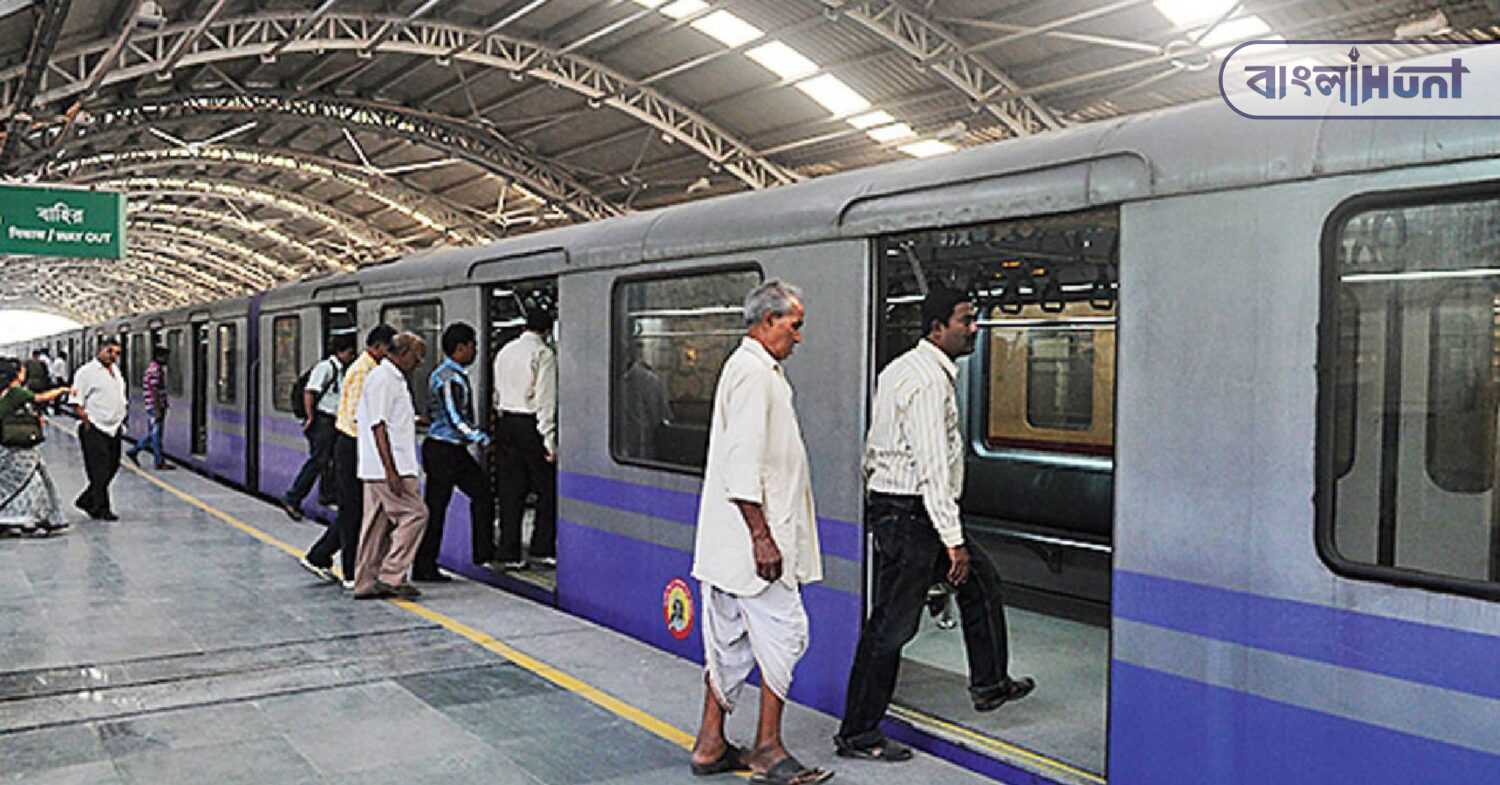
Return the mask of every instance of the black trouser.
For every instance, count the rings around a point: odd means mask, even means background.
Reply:
[[[334,552],[340,552],[344,580],[353,580],[363,513],[363,487],[357,476],[358,451],[356,439],[336,430],[332,460],[338,504],[335,524],[326,528],[323,534],[305,556],[311,564],[326,568],[331,566]]]
[[[113,513],[108,488],[119,468],[121,457],[121,439],[119,435],[110,436],[90,424],[80,423],[78,432],[88,484],[74,504],[91,516],[96,517]]]
[[[336,434],[335,418],[323,412],[316,412],[311,427],[305,433],[309,447],[309,455],[283,499],[293,506],[299,506],[311,490],[313,483],[321,478],[320,500],[333,497],[332,460]]]
[[[499,508],[501,530],[498,559],[512,563],[521,559],[522,522],[527,492],[534,491],[537,495],[535,523],[529,553],[532,558],[554,557],[556,552],[556,465],[548,461],[535,416],[507,412],[502,414],[497,429]]]
[[[880,742],[883,737],[878,728],[895,690],[904,645],[917,634],[929,587],[944,581],[951,562],[918,497],[874,495],[867,509],[866,524],[875,539],[875,591],[872,611],[862,630],[850,678],[839,738],[845,743],[859,748]],[[971,564],[968,579],[956,590],[969,665],[971,695],[982,698],[1005,686],[1008,681],[1008,646],[999,575],[989,558],[973,541],[966,542]]]
[[[428,512],[427,526],[413,562],[412,575],[419,577],[430,577],[437,574],[439,553],[441,548],[446,513],[455,485],[468,497],[471,511],[471,545],[472,561],[478,565],[494,559],[494,505],[484,471],[463,445],[428,437],[422,444],[423,467],[426,473],[424,499]]]

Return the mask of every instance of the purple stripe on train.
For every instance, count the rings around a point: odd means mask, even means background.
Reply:
[[[581,473],[559,472],[559,495],[566,498],[657,518],[695,527],[699,494],[665,489]],[[863,560],[863,529],[853,522],[832,518],[818,517],[820,546],[825,554],[855,561]]]
[[[282,498],[291,486],[307,457],[307,450],[295,450],[262,439],[260,446],[259,492],[276,499]],[[317,504],[320,479],[305,498],[302,507],[305,515],[331,523],[336,515],[336,510]]]

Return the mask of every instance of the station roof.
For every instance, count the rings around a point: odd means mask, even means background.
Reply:
[[[1236,43],[1252,39],[1394,38],[1398,27],[1444,40],[1488,41],[1500,34],[1500,0],[675,0],[315,0],[0,0],[0,173],[14,181],[62,182],[127,192],[130,256],[124,262],[10,258],[0,279],[0,306],[49,309],[87,322],[223,298],[433,249],[479,244],[518,233],[615,216],[721,194],[765,189],[874,164],[924,157],[1216,96],[1218,59]],[[1421,49],[1390,46],[1366,55],[1395,60]]]

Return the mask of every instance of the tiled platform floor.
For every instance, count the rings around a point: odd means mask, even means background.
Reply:
[[[285,552],[125,468],[113,485],[118,524],[83,520],[69,507],[70,533],[45,540],[0,539],[0,781],[45,785],[65,783],[359,783],[634,784],[742,782],[731,776],[702,780],[690,776],[680,731],[694,729],[701,700],[699,669],[693,664],[535,603],[463,580],[433,588],[421,604],[654,716],[667,731],[655,733],[511,662],[432,620],[390,602],[353,602],[340,588],[317,583]],[[837,783],[974,783],[976,774],[924,755],[903,766],[845,761],[831,755],[835,719],[794,705],[787,716],[787,739],[804,762],[838,769]],[[318,534],[317,525],[291,523],[272,506],[181,469],[157,475],[173,488],[282,542],[305,548]],[[77,443],[55,430],[43,450],[63,498],[70,502],[83,485]],[[731,738],[743,743],[753,734],[753,712],[732,717]]]

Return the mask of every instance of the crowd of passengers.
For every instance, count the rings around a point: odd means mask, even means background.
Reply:
[[[522,514],[529,492],[538,498],[529,555],[539,565],[556,566],[556,357],[548,342],[554,315],[541,307],[527,310],[527,331],[504,346],[495,357],[497,426],[490,434],[477,424],[468,369],[478,354],[475,329],[459,321],[441,331],[443,361],[428,377],[428,412],[419,418],[406,380],[429,351],[422,337],[381,324],[370,331],[357,358],[351,336],[337,336],[301,385],[303,426],[310,454],[280,505],[295,520],[315,482],[332,489],[338,517],[300,562],[323,581],[342,584],[358,599],[421,596],[413,582],[451,581],[437,566],[447,506],[455,487],[469,496],[473,561],[496,571],[523,569]],[[800,588],[823,577],[810,468],[790,385],[781,366],[800,344],[806,314],[799,288],[773,279],[748,292],[744,306],[746,333],[721,370],[714,396],[703,486],[698,509],[693,575],[702,585],[705,699],[690,766],[696,776],[749,771],[751,781],[768,785],[811,785],[833,777],[832,770],[803,766],[783,745],[780,723],[796,664],[808,648],[809,623]],[[1034,679],[1010,677],[1005,614],[997,569],[982,549],[967,540],[958,507],[964,479],[964,451],[957,404],[958,358],[974,351],[977,312],[966,293],[935,285],[922,301],[923,338],[879,373],[862,468],[867,496],[865,528],[875,541],[873,602],[852,665],[836,751],[842,757],[888,762],[909,760],[912,751],[884,736],[879,728],[896,686],[903,648],[917,633],[930,586],[945,581],[958,595],[973,707],[988,712],[1031,693]],[[90,485],[76,504],[93,518],[112,520],[107,486],[119,461],[125,385],[116,366],[120,346],[105,339],[95,360],[79,370],[71,388]],[[55,491],[34,445],[0,447],[0,519],[37,530],[64,526]],[[62,397],[68,387],[33,393],[17,360],[0,359],[0,413],[6,415]],[[723,725],[756,668],[761,674],[757,736],[748,750],[728,742]],[[145,371],[148,429],[130,456],[150,447],[160,468],[160,433],[165,411],[163,354]],[[498,450],[500,539],[497,551],[485,471],[470,450]],[[418,462],[418,422],[428,425]],[[342,556],[341,574],[332,570],[335,552]]]

